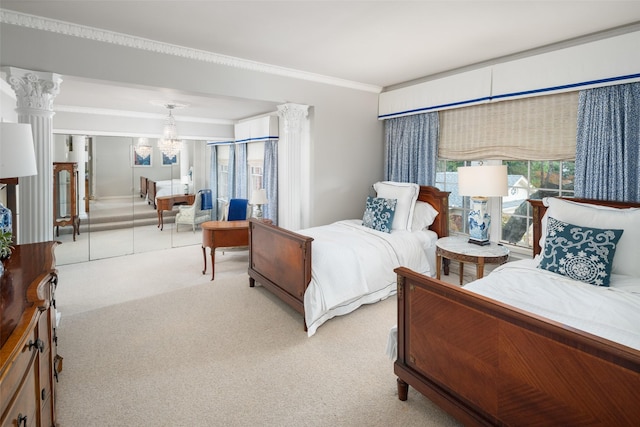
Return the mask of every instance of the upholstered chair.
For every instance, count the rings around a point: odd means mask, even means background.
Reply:
[[[203,207],[203,199],[205,196],[205,190],[200,190],[196,195],[194,202],[191,206],[179,206],[179,211],[176,215],[175,219],[176,227],[176,232],[179,231],[179,224],[187,224],[192,226],[193,233],[195,231],[196,225],[203,223],[203,222],[211,220],[211,216],[212,210],[211,205],[206,203]]]

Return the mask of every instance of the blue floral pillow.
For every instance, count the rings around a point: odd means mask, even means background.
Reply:
[[[372,229],[388,233],[390,233],[396,208],[397,199],[376,198],[369,196],[367,199],[362,225]]]
[[[611,230],[577,226],[548,217],[546,237],[541,261],[538,267],[556,273],[561,274],[570,278],[598,286],[609,286],[611,270],[614,256],[618,242],[624,230]]]

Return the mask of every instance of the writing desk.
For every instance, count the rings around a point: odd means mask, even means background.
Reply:
[[[248,233],[249,221],[208,221],[201,224],[203,234],[202,241],[202,247],[204,263],[204,267],[202,274],[206,273],[207,264],[206,255],[206,248],[210,247],[210,252],[212,268],[212,273],[211,280],[214,280],[215,272],[215,252],[216,248],[225,247],[237,247],[248,246]]]
[[[163,229],[163,216],[162,214],[164,210],[172,210],[174,205],[192,205],[195,200],[195,194],[186,194],[182,195],[178,194],[177,195],[161,196],[156,198],[158,221],[157,227],[162,231]]]

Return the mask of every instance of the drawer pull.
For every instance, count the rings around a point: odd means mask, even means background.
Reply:
[[[25,414],[23,417],[22,413],[20,413],[18,414],[17,423],[17,427],[24,426],[26,427],[27,425],[27,417]]]
[[[33,347],[36,347],[42,354],[44,351],[44,346],[45,348],[44,342],[40,339],[36,339],[36,340],[34,343],[31,339],[30,342],[29,340],[28,347],[30,351]]]

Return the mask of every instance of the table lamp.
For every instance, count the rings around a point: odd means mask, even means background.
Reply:
[[[36,175],[37,171],[32,128],[30,124],[20,123],[16,123],[0,122],[0,179],[11,181],[12,186],[18,183],[17,178],[27,176]],[[0,232],[4,233],[9,232],[13,233],[12,211],[0,203]],[[7,192],[8,197],[7,204],[15,209],[16,202],[15,197],[15,192]]]
[[[256,206],[255,213],[255,218],[262,219],[263,217],[262,205],[268,204],[268,200],[266,196],[266,189],[259,189],[254,191],[253,190],[250,200],[250,205]]]
[[[503,196],[508,195],[507,174],[507,165],[498,165],[484,166],[479,166],[458,167],[458,193],[462,196],[470,196],[471,203],[469,215],[469,232],[470,236],[469,243],[481,245],[487,245],[490,243],[489,238],[489,231],[491,219],[490,214],[487,210],[487,205],[488,197]]]

